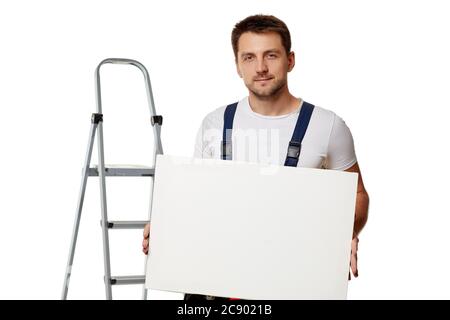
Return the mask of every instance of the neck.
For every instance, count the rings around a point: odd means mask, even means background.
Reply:
[[[256,113],[267,116],[277,116],[287,114],[292,112],[298,108],[300,104],[300,100],[293,96],[286,87],[285,89],[273,95],[274,96],[264,97],[257,96],[252,92],[250,90],[249,96],[249,100],[250,108]]]

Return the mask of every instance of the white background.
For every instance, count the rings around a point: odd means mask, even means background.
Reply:
[[[0,3],[0,135],[1,146],[0,299],[56,299],[60,297],[90,124],[90,114],[95,111],[94,88],[94,69],[101,60],[108,57],[133,58],[143,63],[150,72],[157,112],[164,116],[162,138],[165,154],[192,156],[196,130],[207,113],[218,107],[238,100],[248,93],[235,71],[230,36],[233,24],[249,15],[257,13],[274,14],[286,22],[290,29],[297,60],[289,79],[291,92],[307,101],[334,111],[343,118],[352,131],[363,178],[371,199],[369,221],[360,238],[359,264],[360,277],[349,285],[349,299],[450,299],[449,217],[448,190],[449,173],[448,122],[450,99],[448,93],[450,81],[449,9],[445,1],[247,1],[243,2],[193,1],[18,1]],[[151,165],[152,137],[142,78],[137,69],[109,65],[103,68],[105,149],[107,163],[136,163]],[[98,182],[96,178],[89,179],[69,297],[73,299],[102,299],[104,295]],[[111,219],[147,219],[150,180],[112,178],[107,181],[108,207]],[[111,231],[112,274],[141,274],[144,268],[144,258],[140,251],[141,231]],[[113,288],[114,298],[139,299],[142,292],[139,286]],[[180,294],[151,292],[150,299],[181,298]]]

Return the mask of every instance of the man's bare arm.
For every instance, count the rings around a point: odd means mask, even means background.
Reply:
[[[359,243],[358,234],[360,233],[367,221],[368,217],[369,196],[364,187],[361,173],[357,162],[354,165],[345,171],[350,172],[354,172],[358,173],[358,181],[356,202],[353,234],[351,248],[351,252],[350,265],[351,271],[355,277],[358,277],[358,265],[357,261],[358,241]],[[349,272],[349,280],[352,278]]]
[[[350,172],[355,172],[359,174],[358,181],[356,203],[354,224],[353,237],[354,239],[361,231],[367,222],[368,216],[369,197],[367,192],[364,186],[362,176],[357,162],[354,165],[345,171]]]

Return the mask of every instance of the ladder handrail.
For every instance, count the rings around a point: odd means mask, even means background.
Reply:
[[[95,87],[96,103],[97,113],[102,113],[101,85],[100,78],[100,69],[102,65],[110,63],[111,64],[119,64],[132,65],[140,69],[144,77],[145,84],[146,88],[147,98],[148,105],[151,117],[156,116],[156,112],[149,73],[144,65],[138,61],[132,59],[120,58],[107,58],[99,63],[95,70]],[[156,150],[155,155],[155,159],[152,159],[155,161],[157,154],[163,154],[162,144],[160,137],[160,126],[156,122],[153,126],[154,134],[154,141]]]

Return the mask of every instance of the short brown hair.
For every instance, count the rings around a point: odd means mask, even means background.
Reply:
[[[246,32],[262,33],[271,32],[275,32],[279,34],[281,38],[283,46],[285,49],[287,54],[289,54],[291,49],[291,42],[290,33],[285,23],[281,20],[271,15],[265,15],[260,14],[256,15],[250,16],[239,22],[235,26],[232,32],[231,38],[232,44],[233,49],[235,57],[237,60],[238,46],[238,42],[241,35]]]

